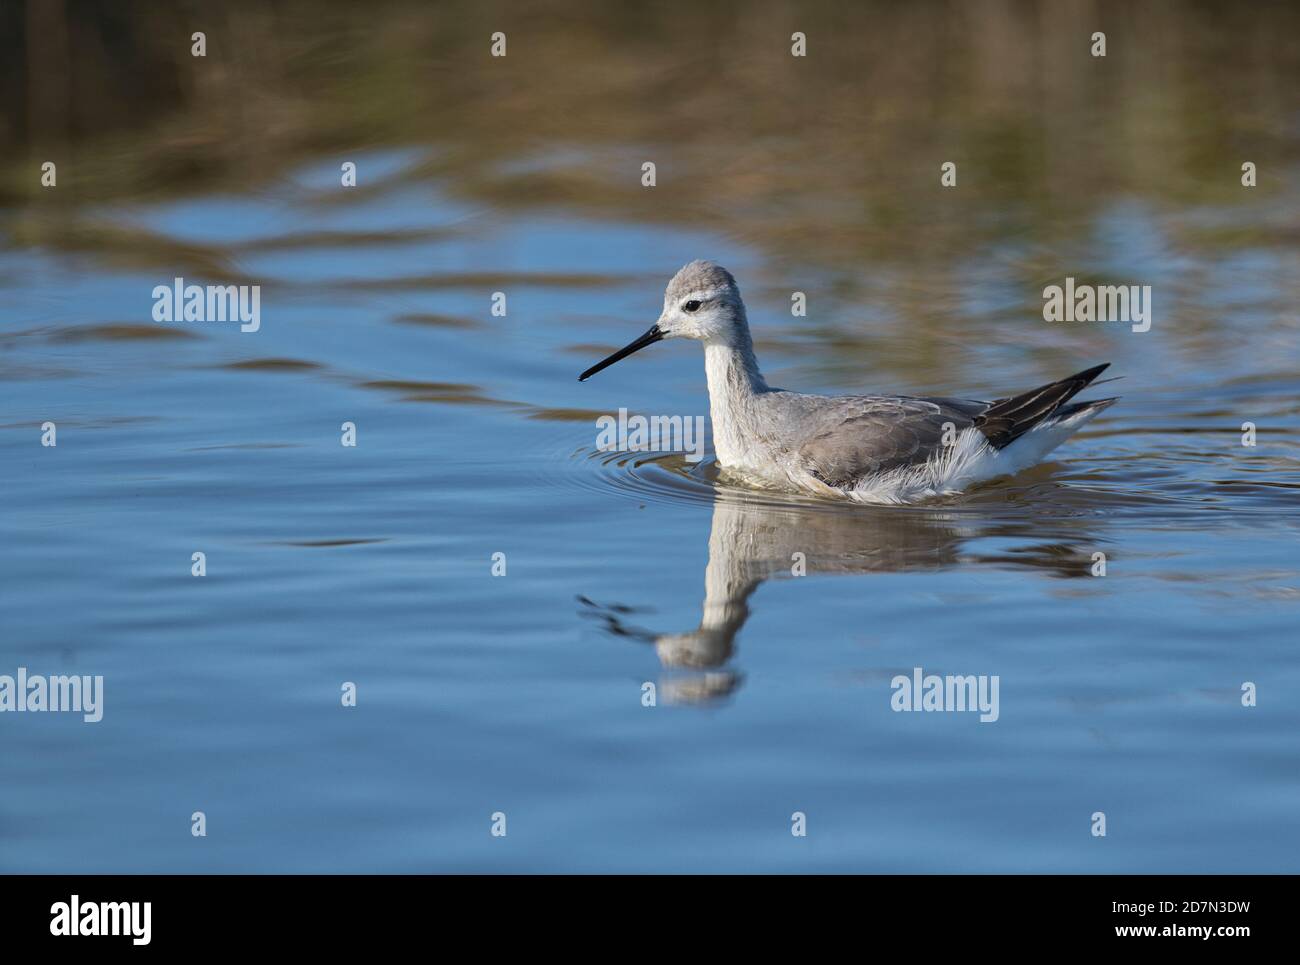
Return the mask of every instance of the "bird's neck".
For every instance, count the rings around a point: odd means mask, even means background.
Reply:
[[[705,360],[715,452],[723,466],[743,466],[746,461],[745,455],[755,446],[759,427],[754,402],[757,396],[769,390],[759,369],[748,331],[742,331],[727,341],[711,340],[704,343]]]

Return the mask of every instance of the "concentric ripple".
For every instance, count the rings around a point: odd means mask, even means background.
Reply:
[[[1177,526],[1184,521],[1204,525],[1209,515],[1228,517],[1254,513],[1275,513],[1284,505],[1294,513],[1300,478],[1293,459],[1271,460],[1272,479],[1259,479],[1245,470],[1238,478],[1225,479],[1212,459],[1158,450],[1154,445],[1137,455],[1130,448],[1142,438],[1130,436],[1125,451],[1094,452],[1086,458],[1050,461],[1011,478],[997,480],[958,495],[905,506],[878,506],[750,487],[728,480],[712,456],[693,464],[682,453],[604,452],[585,445],[568,451],[563,478],[583,488],[658,503],[710,503],[718,499],[738,501],[771,510],[814,511],[857,514],[865,512],[933,513],[1003,518],[1027,518],[1130,515]]]

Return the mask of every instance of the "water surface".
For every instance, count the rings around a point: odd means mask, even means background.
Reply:
[[[192,29],[179,14],[121,8],[49,26],[64,39],[11,59],[0,233],[1,672],[103,674],[105,718],[93,725],[72,714],[1,714],[0,871],[948,871],[1295,872],[1299,838],[1300,429],[1297,56],[1295,11],[1109,4],[606,8],[392,5],[377,19],[351,5],[287,4],[272,13],[236,4],[210,26],[206,62],[174,45]],[[697,256],[723,262],[739,277],[769,382],[803,390],[1006,395],[1109,359],[1123,400],[1029,474],[917,508],[853,506],[742,491],[678,454],[597,452],[601,413],[708,414],[699,347],[660,344],[580,385],[576,374],[653,322],[668,276]],[[1042,321],[1042,289],[1065,279],[1153,286],[1153,328]],[[179,276],[198,284],[260,284],[262,326],[152,321],[152,289]],[[913,670],[1000,677],[1000,717],[891,711],[891,678]],[[1109,30],[1106,60],[1086,54],[1095,22]],[[40,161],[59,158],[58,187],[39,187]],[[509,56],[489,59],[487,36],[507,30]],[[789,57],[791,31],[809,33],[810,57]],[[958,188],[938,187],[941,161],[958,163]],[[92,53],[130,45],[133,69]],[[1240,186],[1244,160],[1259,165],[1258,187]],[[339,705],[343,682],[357,684],[357,707]],[[808,315],[791,316],[791,292],[807,294]],[[657,163],[657,186],[640,185],[643,161]],[[343,162],[357,164],[357,187],[340,186]],[[57,447],[41,446],[42,423],[57,424]],[[792,813],[807,815],[807,837],[790,835]]]

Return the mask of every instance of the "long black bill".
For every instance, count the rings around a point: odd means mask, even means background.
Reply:
[[[645,347],[663,339],[664,335],[656,323],[646,333],[628,345],[612,354],[588,369],[579,376],[579,382],[583,381],[611,365]]]

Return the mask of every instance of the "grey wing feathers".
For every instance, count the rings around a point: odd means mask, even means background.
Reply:
[[[839,487],[851,486],[866,476],[924,462],[943,446],[946,428],[949,424],[958,432],[973,425],[975,417],[989,404],[964,400],[862,397],[845,399],[822,419],[823,425],[812,434],[800,448],[799,453],[809,471],[828,485]]]
[[[957,433],[975,426],[994,448],[1003,448],[1040,423],[1078,411],[1081,407],[1064,405],[1108,367],[1108,363],[1021,394],[991,402],[946,398],[842,397],[811,420],[817,424],[798,451],[810,473],[833,487],[850,487],[866,476],[924,462],[943,446],[949,425]],[[1082,406],[1108,405],[1112,400],[1099,400]]]

